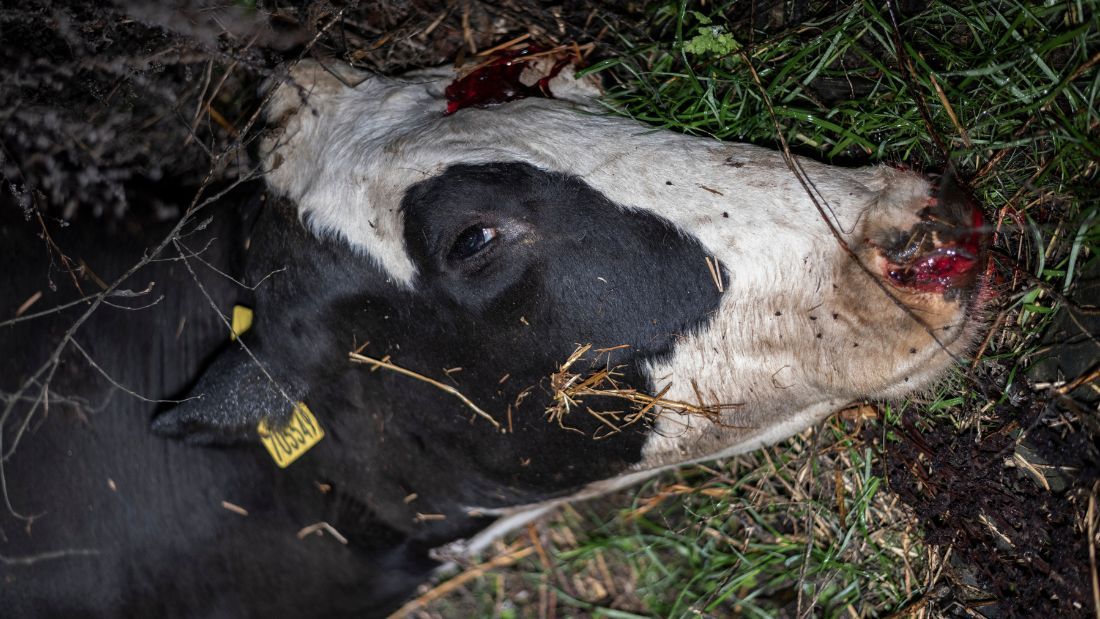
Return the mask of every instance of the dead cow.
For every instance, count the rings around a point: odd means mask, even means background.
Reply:
[[[896,398],[931,385],[974,340],[981,296],[982,222],[977,209],[920,174],[886,166],[846,169],[783,156],[770,150],[659,131],[599,111],[592,86],[565,71],[543,84],[556,98],[530,97],[492,106],[446,104],[445,89],[455,78],[451,69],[419,71],[395,79],[303,61],[275,91],[268,105],[265,190],[242,208],[219,208],[212,219],[185,228],[182,243],[133,277],[153,282],[166,301],[134,312],[103,306],[77,331],[48,387],[49,411],[33,396],[7,402],[3,438],[8,509],[2,520],[0,606],[20,616],[367,616],[389,611],[437,566],[432,550],[470,551],[563,501],[624,487],[673,465],[733,455],[784,439],[861,398]],[[84,306],[1,328],[0,381],[9,394],[25,383]],[[147,222],[87,239],[70,227],[56,237],[108,281],[134,263],[167,229]],[[43,286],[35,228],[8,213],[4,225],[6,273],[22,273],[0,284],[7,313]],[[234,342],[211,304],[226,312],[237,303],[255,308],[253,327]],[[326,436],[282,471],[258,445],[260,432],[296,455],[322,431]],[[179,406],[153,401],[190,394]]]

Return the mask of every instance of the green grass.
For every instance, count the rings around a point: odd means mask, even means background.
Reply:
[[[990,396],[996,403],[1033,363],[1040,338],[1061,311],[1082,271],[1100,258],[1100,131],[1100,1],[1090,0],[1031,3],[1003,1],[935,2],[919,14],[891,16],[881,1],[857,1],[779,28],[752,29],[747,1],[669,2],[653,6],[645,31],[610,24],[616,39],[609,58],[588,68],[616,80],[605,101],[610,111],[676,131],[775,146],[783,139],[799,154],[841,164],[899,161],[931,170],[955,168],[998,227],[995,261],[1001,295],[992,317],[996,326],[973,372],[961,367],[931,395],[899,405],[919,414],[922,426],[961,429],[982,423],[989,403],[975,382],[996,381]],[[555,603],[558,616],[633,617],[769,617],[809,609],[823,617],[880,617],[919,606],[936,579],[943,550],[924,546],[911,516],[895,500],[873,466],[875,456],[857,427],[867,423],[882,441],[894,441],[899,408],[880,404],[882,419],[856,423],[834,417],[823,427],[761,453],[669,474],[633,492],[564,510],[539,528],[551,568],[532,557],[435,604],[428,615],[537,617]]]
[[[827,616],[865,615],[868,608],[898,608],[918,592],[925,559],[914,533],[871,471],[872,456],[850,425],[837,421],[818,438],[803,436],[774,448],[717,465],[688,468],[645,485],[631,499],[625,494],[568,508],[540,528],[541,542],[551,555],[552,571],[533,558],[502,575],[505,583],[483,578],[463,594],[433,607],[440,616],[538,616],[539,592],[556,596],[558,616],[629,617],[774,616],[778,609],[795,610],[801,592],[804,608],[812,605]],[[835,481],[839,480],[845,490],[838,496]],[[511,601],[522,590],[522,605]],[[838,504],[843,503],[845,516],[840,519]]]

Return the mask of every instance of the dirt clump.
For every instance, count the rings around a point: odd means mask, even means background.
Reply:
[[[1096,446],[1082,430],[1064,425],[1067,419],[1056,403],[1022,388],[1015,388],[983,417],[981,434],[974,428],[958,431],[946,423],[919,429],[914,415],[906,415],[898,431],[899,441],[886,443],[876,472],[887,479],[889,488],[916,512],[927,542],[951,551],[952,560],[943,575],[952,585],[931,593],[930,607],[948,614],[964,614],[963,608],[990,617],[1080,616],[1092,606],[1086,514],[1093,489],[1100,477]]]

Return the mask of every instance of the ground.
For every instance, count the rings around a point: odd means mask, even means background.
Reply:
[[[989,334],[970,361],[935,391],[903,402],[861,402],[788,442],[741,458],[683,469],[633,490],[570,507],[498,544],[487,556],[426,587],[404,612],[424,617],[685,616],[1085,616],[1099,612],[1097,573],[1097,400],[1100,219],[1097,212],[1100,108],[1100,6],[1096,1],[1035,3],[894,1],[540,2],[533,0],[321,3],[126,3],[102,10],[81,2],[15,0],[0,8],[0,163],[2,208],[20,208],[40,222],[58,287],[71,277],[63,249],[49,246],[48,230],[80,210],[95,213],[104,226],[120,225],[136,213],[177,218],[202,182],[228,183],[251,165],[259,86],[288,61],[307,56],[338,57],[381,73],[458,61],[525,33],[542,46],[593,44],[586,61],[609,85],[608,109],[671,129],[774,146],[838,164],[901,162],[928,170],[957,169],[996,226],[994,257],[996,297],[988,310]]]

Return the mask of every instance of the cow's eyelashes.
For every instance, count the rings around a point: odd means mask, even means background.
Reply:
[[[464,229],[456,238],[452,245],[447,257],[449,261],[462,261],[474,257],[488,248],[498,236],[498,229],[491,227],[476,225]]]

